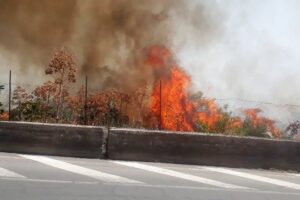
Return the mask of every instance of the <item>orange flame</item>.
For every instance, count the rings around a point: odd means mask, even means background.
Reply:
[[[258,117],[258,113],[259,113],[262,111],[258,108],[251,109],[251,108],[249,109],[245,109],[244,112],[247,117],[251,120],[252,124],[255,128],[260,124],[261,124],[262,120],[262,119]]]
[[[202,106],[202,108],[199,112],[199,108],[198,111],[195,121],[199,120],[203,123],[207,125],[209,130],[213,130],[217,121],[221,119],[223,117],[222,113],[219,112],[219,109],[217,105],[214,100],[210,99],[202,99],[200,102],[200,109]],[[203,108],[204,106],[204,110]]]
[[[225,114],[221,111],[216,103],[213,99],[199,98],[194,99],[189,97],[188,91],[191,85],[191,79],[182,68],[179,67],[173,59],[172,53],[166,48],[162,46],[152,46],[149,50],[145,63],[146,64],[151,66],[154,72],[156,78],[151,96],[151,111],[161,122],[161,127],[168,130],[189,131],[195,131],[194,125],[198,122],[206,126],[208,131],[216,131],[216,127],[219,121],[225,118]],[[247,109],[243,112],[251,121],[254,127],[261,125],[265,125],[268,131],[270,131],[274,137],[280,137],[280,131],[274,126],[275,122],[267,118],[257,116],[261,109]],[[227,130],[234,131],[243,126],[243,121],[238,117],[230,117],[230,118],[226,125]]]
[[[191,79],[172,59],[172,53],[166,48],[159,46],[155,46],[149,49],[148,57],[145,62],[153,67],[155,73],[159,73],[159,76],[155,82],[151,97],[151,111],[159,118],[161,113],[161,125],[163,129],[187,131],[193,131],[193,125],[198,120],[207,124],[209,128],[212,128],[221,115],[218,111],[216,103],[212,100],[207,99],[199,101],[193,101],[189,99],[187,92],[191,84]],[[159,100],[161,95],[162,102]],[[199,110],[200,108],[204,108],[204,110]],[[160,103],[162,104],[161,109],[160,108]]]
[[[189,114],[193,108],[193,105],[188,100],[186,90],[190,83],[190,79],[182,70],[175,66],[171,67],[171,74],[169,78],[161,78],[162,86],[161,97],[162,101],[161,114],[162,118],[161,122],[164,129],[175,130],[192,131],[193,129],[191,123],[191,118]],[[160,114],[160,80],[158,80],[152,94],[151,109],[158,117]]]
[[[280,130],[275,126],[275,121],[267,118],[265,117],[261,117],[257,115],[261,112],[261,109],[257,108],[253,108],[255,109],[245,109],[244,112],[246,116],[250,119],[252,124],[255,128],[260,125],[262,125],[266,127],[268,131],[272,134],[272,136],[276,138],[280,138],[281,136]]]

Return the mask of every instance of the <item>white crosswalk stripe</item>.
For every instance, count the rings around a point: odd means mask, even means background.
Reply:
[[[300,174],[295,174],[295,173],[292,175],[300,177]]]
[[[0,177],[16,178],[24,178],[26,177],[15,172],[8,170],[4,168],[1,168],[0,166]]]
[[[151,164],[135,162],[121,161],[100,161],[103,163],[112,163],[117,165],[111,166],[116,170],[123,166],[130,167],[125,170],[131,170],[139,169],[147,172],[154,173],[171,177],[184,180],[208,185],[212,188],[220,188],[236,190],[237,189],[243,189],[241,190],[249,189],[253,190],[260,189],[261,186],[256,187],[245,182],[245,179],[265,183],[266,188],[273,185],[281,186],[282,188],[286,188],[300,190],[300,184],[295,183],[300,174],[294,173],[276,173],[269,175],[270,174],[265,175],[261,173],[254,173],[257,171],[249,172],[245,172],[240,170],[220,167],[199,167],[193,168],[177,167],[187,171],[179,171],[168,166],[164,167],[157,166],[156,164]],[[33,182],[67,183],[78,184],[101,184],[105,183],[112,184],[146,185],[148,186],[147,176],[140,176],[141,172],[128,173],[128,175],[117,175],[112,172],[104,172],[100,169],[92,169],[84,167],[80,164],[72,164],[67,161],[63,161],[60,159],[54,159],[46,156],[26,155],[19,155],[20,157],[46,165],[61,170],[88,177],[97,180],[91,181],[73,180],[35,179],[35,177],[27,176],[25,172],[30,172],[25,168],[24,173],[20,174],[11,169],[7,168],[7,166],[0,166],[0,180],[9,180],[22,181],[27,180]],[[233,183],[228,178],[224,183],[221,179],[209,177],[209,174],[202,176],[191,172],[191,169],[201,170],[201,174],[205,173],[205,171],[215,172],[212,177],[216,177],[216,173],[222,173],[225,175],[240,177]],[[292,179],[290,180],[286,180],[285,174]],[[181,185],[178,186],[187,187],[191,186]],[[130,174],[135,175],[131,179]],[[123,174],[124,168],[120,174]],[[138,177],[136,180],[136,175],[139,175]],[[284,181],[279,177],[283,177]],[[166,185],[162,187],[168,187],[168,185]],[[172,183],[170,187],[174,186]],[[82,162],[83,165],[86,162]],[[236,181],[240,180],[240,182],[236,182]],[[274,176],[278,174],[275,178]]]
[[[142,183],[142,182],[131,179],[125,178],[120,176],[114,175],[83,167],[54,159],[43,156],[22,155],[19,155],[22,157],[39,162],[40,163],[54,167],[60,169],[71,172],[73,173],[82,175],[99,180],[104,182],[125,183]]]
[[[141,164],[136,162],[116,161],[110,161],[113,163],[135,168],[144,170],[156,173],[170,176],[174,177],[191,181],[200,183],[214,186],[223,188],[232,189],[251,189],[246,187],[225,183],[218,181],[201,177],[188,174],[175,171],[162,168],[144,164]]]
[[[279,180],[278,179],[270,178],[262,176],[252,174],[244,172],[237,171],[229,169],[212,167],[200,167],[202,168],[210,171],[222,173],[240,177],[266,183],[280,186],[293,189],[300,190],[300,185],[291,182]]]

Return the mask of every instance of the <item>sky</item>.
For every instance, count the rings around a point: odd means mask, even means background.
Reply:
[[[216,16],[221,27],[220,33],[215,34],[209,43],[202,46],[201,41],[195,42],[197,40],[187,40],[183,48],[179,46],[176,50],[178,58],[183,67],[188,71],[193,78],[195,87],[201,89],[209,96],[219,98],[237,98],[249,100],[272,102],[278,104],[300,104],[300,93],[297,87],[300,83],[299,75],[300,71],[300,58],[299,54],[300,40],[300,1],[294,0],[226,0],[216,2],[218,12],[221,13]]]

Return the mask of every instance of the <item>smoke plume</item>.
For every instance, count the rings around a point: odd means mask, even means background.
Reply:
[[[175,37],[179,29],[187,29],[190,38],[196,36],[206,39],[213,32],[212,22],[204,4],[198,4],[195,10],[191,4],[183,0],[62,0],[21,0],[0,0],[0,61],[2,65],[7,64],[14,66],[16,72],[22,74],[27,73],[28,79],[24,76],[18,78],[25,82],[31,79],[32,74],[42,75],[55,49],[64,46],[74,54],[79,67],[79,76],[88,75],[93,87],[97,89],[104,89],[112,87],[116,87],[121,90],[136,89],[137,85],[145,85],[151,80],[152,76],[150,69],[146,68],[143,63],[143,58],[150,45],[161,45],[170,46],[183,44],[183,40],[179,40]],[[41,81],[46,77],[41,76]]]

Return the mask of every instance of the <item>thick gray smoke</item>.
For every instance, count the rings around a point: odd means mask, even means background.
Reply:
[[[214,22],[210,18],[204,4],[197,4],[197,10],[184,0],[62,0],[0,0],[0,59],[1,69],[5,66],[12,65],[15,73],[25,74],[17,78],[25,82],[32,79],[32,75],[36,75],[38,80],[45,79],[43,73],[55,49],[64,46],[74,54],[79,67],[79,76],[88,75],[93,87],[99,89],[110,87],[116,87],[122,90],[135,89],[137,85],[144,85],[151,80],[151,72],[146,69],[142,62],[148,47],[152,45],[163,45],[171,47],[175,41],[184,42],[176,39],[177,31],[181,32],[188,27],[191,37],[197,35],[206,39],[212,35]]]

